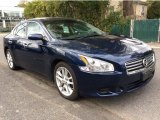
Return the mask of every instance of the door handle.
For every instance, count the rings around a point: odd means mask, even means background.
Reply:
[[[23,46],[26,47],[27,47],[33,43],[23,43]]]
[[[8,40],[8,43],[11,44],[14,42],[12,40]]]
[[[27,43],[23,43],[23,46],[27,47],[29,45]]]

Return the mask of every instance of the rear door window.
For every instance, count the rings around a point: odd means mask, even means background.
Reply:
[[[14,35],[19,36],[23,38],[26,37],[26,32],[27,28],[26,30],[27,23],[22,23],[24,24],[20,24],[14,31]]]

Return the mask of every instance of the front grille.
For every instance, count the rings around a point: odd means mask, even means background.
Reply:
[[[153,64],[154,66],[155,57],[154,59],[154,54],[150,54],[152,55],[149,55],[143,58],[129,61],[126,63],[125,64],[127,72],[127,74],[131,74],[139,72],[143,70],[152,66]]]
[[[133,89],[137,88],[145,83],[147,81],[143,81],[137,80],[139,81],[136,81],[132,83],[128,84],[127,89],[127,91],[133,90]]]
[[[145,84],[146,83],[153,77],[154,73],[153,71],[152,73],[147,79],[143,81],[141,80],[135,81],[131,83],[128,84],[126,88],[128,92],[133,90],[134,89],[135,89]]]

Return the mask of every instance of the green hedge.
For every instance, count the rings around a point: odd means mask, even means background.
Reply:
[[[0,28],[0,32],[9,32],[12,31],[8,28]]]
[[[126,23],[128,24],[118,25],[113,25],[111,32],[111,34],[115,35],[119,35],[117,36],[122,35],[129,37],[130,35],[130,24]]]

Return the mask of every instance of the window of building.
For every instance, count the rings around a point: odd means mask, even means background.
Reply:
[[[145,7],[146,6],[142,5],[142,10],[141,15],[144,16],[144,11]]]

